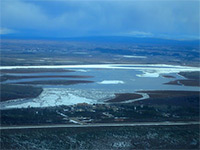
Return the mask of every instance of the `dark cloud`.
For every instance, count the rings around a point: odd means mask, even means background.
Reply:
[[[18,31],[16,33],[25,35],[46,36],[67,37],[74,36],[110,35],[149,36],[187,37],[199,37],[199,1],[183,1],[179,0],[169,1],[157,1],[159,0],[140,1],[136,0],[130,1],[89,1],[84,0],[80,1],[64,1],[60,0],[56,1],[51,0],[47,1],[31,0],[33,1],[21,0],[2,0],[1,13],[1,27],[10,31]]]

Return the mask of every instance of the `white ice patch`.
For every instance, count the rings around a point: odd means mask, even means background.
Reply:
[[[142,74],[138,74],[135,76],[142,77],[151,77],[155,78],[160,76],[160,74],[173,73],[178,73],[182,71],[186,71],[187,70],[183,70],[174,68],[159,68],[155,69],[151,69],[147,70],[148,69],[143,70],[139,70],[143,72]]]
[[[82,89],[74,89],[68,88],[66,89],[68,92],[80,97],[84,97],[88,99],[94,99],[98,101],[98,103],[100,103],[107,99],[114,98],[115,96],[115,94],[113,94],[117,92],[111,91],[113,92],[106,90],[107,91],[103,90],[91,89],[87,90],[86,88],[86,90]]]
[[[22,101],[18,104],[14,103],[9,103],[5,104],[4,109],[15,108],[20,108],[37,107],[50,107],[64,105],[72,105],[80,103],[86,103],[91,104],[96,103],[96,100],[86,98],[82,97],[80,97],[76,95],[70,93],[65,89],[57,88],[59,89],[51,88],[53,89],[48,88],[47,89],[43,89],[45,90],[39,95],[40,96],[31,100],[33,101],[25,102],[27,101]]]
[[[124,58],[142,58],[143,59],[148,57],[145,56],[140,56],[128,55],[123,55]]]
[[[135,76],[142,77],[153,77],[154,78],[159,77],[159,73],[155,72],[151,73],[153,72],[145,72],[142,74],[138,74]]]
[[[120,103],[130,103],[134,102],[139,101],[150,98],[148,94],[146,93],[136,93],[139,94],[143,97],[131,100],[128,100]]]
[[[124,84],[124,81],[116,80],[103,80],[105,81],[97,82],[99,84]]]
[[[143,71],[143,73],[142,75],[138,75],[136,76],[143,77],[157,77],[161,74],[172,73],[187,72],[196,71],[200,71],[200,68],[198,67],[180,66],[175,65],[157,64],[93,64],[91,65],[63,65],[45,66],[0,66],[0,69],[17,69],[22,68],[20,69],[31,68],[52,68],[73,69],[79,71],[85,72],[85,68],[86,69],[123,69],[134,70],[138,70]],[[86,70],[87,71],[89,70]]]
[[[74,71],[83,72],[88,72],[88,70],[80,69],[74,69]]]
[[[83,68],[81,69],[89,68],[93,68],[110,69],[169,69],[167,68],[176,69],[180,69],[182,71],[200,71],[200,68],[196,67],[182,66],[173,65],[159,64],[93,64],[91,65],[57,65],[49,66],[51,65],[45,66],[0,66],[0,69],[19,69],[36,68],[51,68],[49,69],[58,68],[56,69],[60,68],[67,69],[71,68],[75,69],[76,68],[78,69]]]

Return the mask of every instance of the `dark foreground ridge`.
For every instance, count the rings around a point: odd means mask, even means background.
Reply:
[[[8,126],[0,127],[0,130],[4,130],[19,129],[32,129],[49,128],[74,128],[91,127],[118,127],[135,126],[166,126],[183,125],[196,125],[200,124],[200,122],[196,121],[190,122],[170,122],[167,121],[163,122],[146,122],[130,123],[106,123],[92,124],[76,125],[68,125],[64,124],[58,125],[49,125],[27,126]]]
[[[45,149],[52,150],[81,149],[86,150],[107,150],[114,149],[118,150],[143,149],[181,149],[181,150],[185,149],[199,150],[199,125],[181,125],[172,126],[131,126],[127,127],[123,126],[119,127],[96,127],[74,128],[55,128],[35,129],[13,130],[1,130],[1,142],[0,140],[2,150],[13,150],[32,149],[43,150]]]

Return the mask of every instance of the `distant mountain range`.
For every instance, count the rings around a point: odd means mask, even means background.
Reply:
[[[164,45],[162,44],[173,45],[190,45],[199,46],[200,40],[181,40],[167,39],[161,38],[143,37],[136,37],[118,36],[99,36],[81,37],[63,38],[49,38],[42,37],[44,38],[38,37],[20,37],[4,35],[1,35],[1,38],[4,39],[29,39],[44,40],[52,40],[71,41],[88,42],[102,42],[119,43],[128,43],[145,44],[159,44]]]

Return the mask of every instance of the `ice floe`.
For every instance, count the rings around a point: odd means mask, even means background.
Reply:
[[[128,58],[142,58],[143,59],[148,57],[145,56],[140,56],[128,55],[123,55],[123,57]]]
[[[88,72],[90,70],[80,69],[71,69],[71,70],[79,72]]]
[[[118,80],[103,80],[105,81],[97,82],[99,84],[124,84],[124,81]]]
[[[143,72],[143,74],[139,74],[136,76],[141,77],[157,77],[161,74],[170,73],[189,72],[194,71],[200,71],[200,69],[199,67],[181,66],[175,65],[157,64],[94,64],[90,65],[63,65],[45,66],[0,66],[0,69],[13,69],[37,68],[44,68],[69,69],[73,69],[77,71],[83,71],[81,72],[89,71],[84,69],[125,69],[134,70],[138,70]]]
[[[157,72],[143,72],[143,74],[138,74],[135,76],[142,77],[154,77],[152,78],[156,77],[159,77],[160,74]]]
[[[66,89],[64,89],[58,88],[60,89],[52,88],[53,89],[48,88],[46,89],[43,90],[43,91],[38,97],[28,101],[26,99],[22,100],[19,100],[16,104],[16,100],[12,102],[5,102],[1,103],[1,109],[17,108],[21,108],[38,107],[50,107],[64,105],[72,105],[80,103],[85,103],[92,104],[97,102],[96,100],[90,99],[83,97],[78,96],[68,92]]]
[[[188,70],[181,69],[171,68],[164,68],[166,69],[162,68],[155,68],[157,69],[139,70],[142,71],[142,74],[138,74],[135,76],[142,77],[155,77],[153,78],[158,77],[159,77],[161,73],[162,74],[177,73],[181,72],[182,71],[190,71]]]
[[[59,68],[62,69],[62,68],[65,69],[70,68],[75,69],[75,68],[79,69],[88,68],[94,68],[111,69],[166,69],[170,68],[175,69],[192,70],[200,70],[200,68],[196,67],[182,66],[175,65],[157,64],[94,64],[90,65],[56,65],[50,66],[52,65],[40,66],[0,66],[0,69],[18,69],[35,68],[40,68],[59,69]]]

